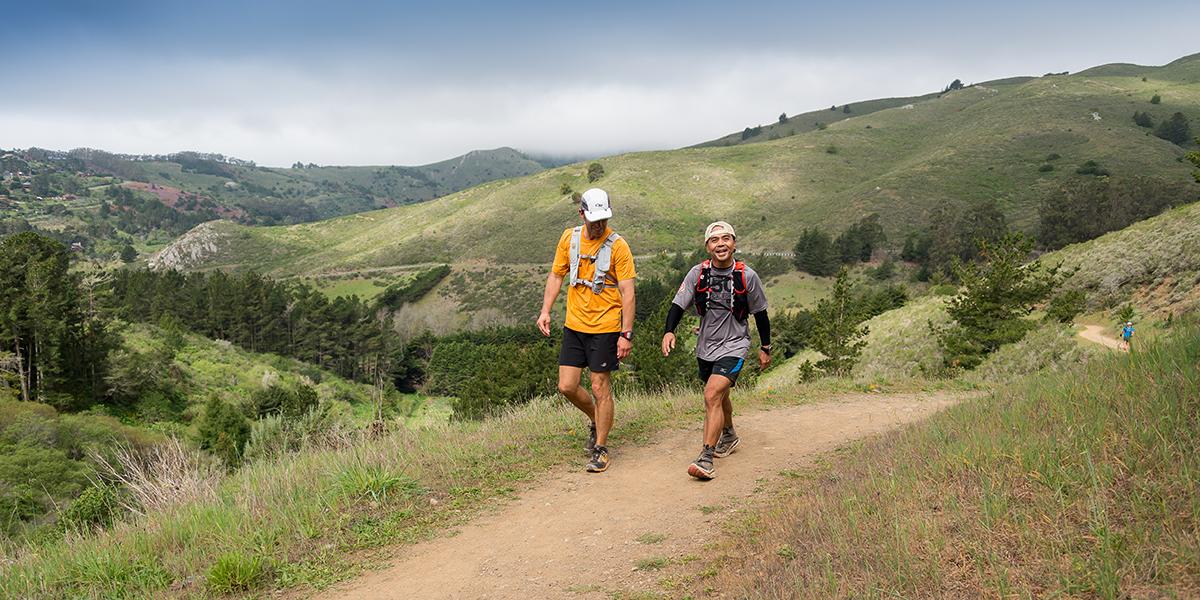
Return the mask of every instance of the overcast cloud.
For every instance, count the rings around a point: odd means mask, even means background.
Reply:
[[[647,8],[618,3],[589,27],[578,25],[575,15],[546,16],[534,2],[519,11],[493,15],[479,5],[402,14],[371,4],[377,12],[346,10],[327,21],[311,11],[280,26],[269,10],[258,14],[219,13],[238,24],[224,29],[220,18],[177,10],[139,15],[138,28],[119,17],[153,5],[118,2],[110,13],[33,10],[0,27],[0,49],[24,58],[9,63],[0,86],[0,147],[97,148],[126,153],[163,153],[187,149],[218,152],[280,167],[299,160],[324,164],[423,164],[479,148],[513,146],[530,152],[575,155],[680,147],[772,120],[781,112],[794,113],[878,97],[916,95],[940,89],[955,78],[971,81],[1084,68],[1113,61],[1160,65],[1200,49],[1189,26],[1200,18],[1200,10],[1188,3],[1160,8],[1175,19],[1151,18],[1136,32],[1127,27],[1121,11],[1081,12],[1106,7],[1041,9],[1040,18],[1028,17],[1017,4],[1006,13],[951,12],[938,4],[916,5],[918,20],[881,8],[850,19],[784,3],[742,8],[736,14],[701,3],[686,19],[669,18],[680,4],[646,15]]]

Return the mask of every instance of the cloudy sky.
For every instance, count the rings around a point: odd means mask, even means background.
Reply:
[[[1200,2],[1167,0],[1132,9],[1129,3],[1009,1],[982,9],[969,2],[655,2],[393,2],[57,1],[0,0],[0,147],[97,148],[126,153],[218,152],[279,167],[298,161],[326,164],[424,164],[480,148],[511,146],[534,153],[588,155],[689,145],[787,114],[878,97],[914,95],[939,90],[956,77],[968,82],[1085,68],[1114,61],[1158,65],[1200,50]]]

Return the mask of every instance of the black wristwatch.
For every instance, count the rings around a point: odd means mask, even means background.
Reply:
[[[629,341],[632,341],[633,335],[632,329],[628,331],[623,331],[619,333],[620,337],[621,337]]]
[[[769,343],[768,345],[764,345],[760,346],[760,349],[765,353],[769,355],[771,354],[771,346]]]

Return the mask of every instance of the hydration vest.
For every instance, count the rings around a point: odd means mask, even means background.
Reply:
[[[616,288],[617,284],[615,277],[609,275],[611,264],[613,244],[622,237],[614,232],[609,235],[595,255],[584,255],[580,253],[582,226],[576,226],[571,235],[569,256],[570,264],[569,286],[582,285],[588,286],[596,294],[600,294],[607,288]],[[590,280],[585,280],[578,277],[579,264],[581,259],[593,260],[595,267],[594,277]]]
[[[732,272],[733,288],[733,305],[731,309],[734,317],[740,321],[746,321],[749,315],[749,306],[745,274],[745,264],[740,261],[735,261]],[[701,270],[696,283],[694,298],[694,304],[699,315],[703,317],[707,308],[708,295],[711,291],[711,260],[705,260],[700,264]]]

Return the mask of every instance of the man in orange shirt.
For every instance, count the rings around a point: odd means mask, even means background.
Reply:
[[[586,448],[592,455],[586,469],[590,472],[604,472],[609,464],[607,437],[612,425],[614,412],[610,375],[630,353],[635,306],[634,289],[635,271],[633,257],[627,242],[608,227],[612,212],[608,195],[604,190],[593,188],[582,194],[579,213],[584,225],[565,229],[558,243],[551,271],[547,278],[542,308],[536,324],[543,335],[550,336],[550,310],[560,291],[565,277],[570,275],[567,299],[567,310],[559,359],[558,391],[591,419],[591,432]],[[579,385],[584,367],[590,370],[591,394]]]

